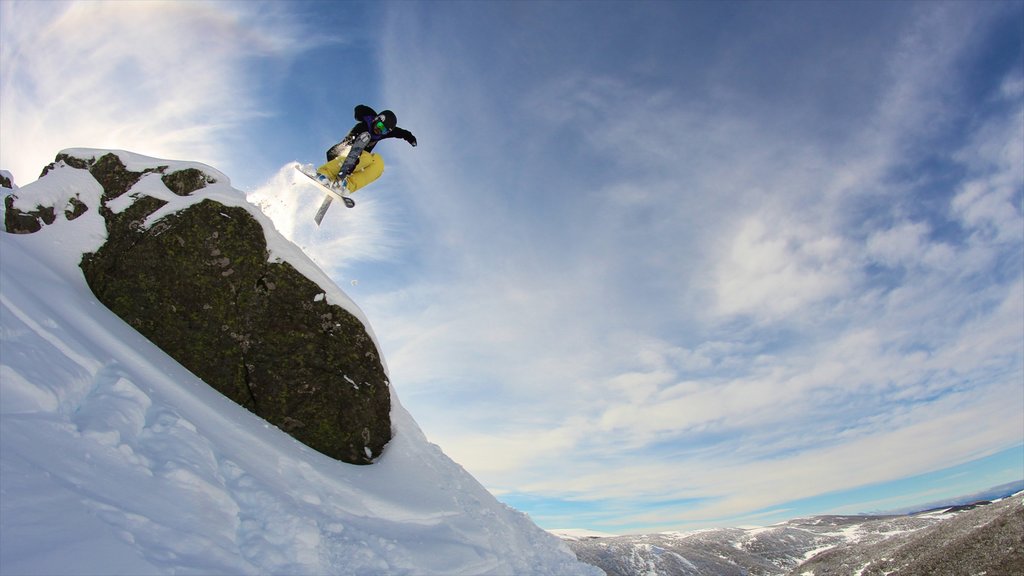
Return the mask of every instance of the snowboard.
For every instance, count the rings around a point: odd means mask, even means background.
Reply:
[[[296,165],[297,170],[309,178],[327,194],[313,219],[319,227],[326,212],[335,198],[341,199],[348,208],[353,208],[356,202],[339,190],[324,186],[315,173],[311,174],[303,170],[301,165]],[[353,171],[358,163],[360,155],[371,140],[369,133],[363,133],[353,141],[339,170],[339,178],[344,179]]]
[[[354,200],[343,193],[340,190],[325,186],[318,177],[307,172],[302,165],[296,165],[296,170],[305,176],[325,193],[325,198],[314,218],[317,225],[320,225],[325,214],[334,199],[340,199],[349,209],[355,206]]]

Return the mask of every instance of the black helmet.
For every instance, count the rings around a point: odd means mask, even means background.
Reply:
[[[382,119],[388,129],[390,130],[394,129],[397,125],[397,117],[393,111],[389,110],[384,110],[378,114],[378,118]]]
[[[374,131],[383,134],[394,129],[397,125],[397,116],[390,110],[384,110],[375,117],[371,125],[374,129]]]

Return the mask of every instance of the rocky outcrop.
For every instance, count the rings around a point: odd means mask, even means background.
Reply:
[[[88,171],[103,190],[98,205],[92,206],[76,195],[61,206],[22,207],[16,195],[6,198],[5,225],[8,232],[29,234],[55,222],[60,210],[68,222],[92,211],[102,217],[108,235],[99,250],[85,254],[80,262],[89,286],[102,303],[211,386],[314,449],[345,462],[366,465],[379,455],[391,437],[389,385],[374,342],[361,322],[344,308],[328,303],[324,290],[286,262],[270,262],[264,228],[247,209],[201,198],[198,193],[217,179],[196,168],[173,170],[157,164],[139,171],[128,170],[116,153],[84,158],[64,153],[55,164]],[[149,218],[169,202],[143,193],[132,193],[130,204],[120,200],[115,208],[110,207],[149,173],[158,173],[166,189],[178,196],[197,199],[151,223]]]

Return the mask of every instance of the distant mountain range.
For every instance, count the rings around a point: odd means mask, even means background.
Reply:
[[[636,576],[654,574],[661,576],[771,576],[967,575],[981,574],[992,575],[1024,575],[1024,482],[1016,482],[971,495],[952,499],[939,506],[925,505],[926,510],[910,514],[822,516],[793,520],[769,527],[748,529],[727,528],[690,532],[605,537],[566,533],[560,534],[581,560],[601,568],[610,576]]]
[[[1024,491],[1024,479],[989,488],[982,491],[953,498],[949,498],[918,505],[882,511],[872,512],[871,515],[894,515],[909,514],[974,503],[980,501],[991,501],[1000,499],[1019,492]]]

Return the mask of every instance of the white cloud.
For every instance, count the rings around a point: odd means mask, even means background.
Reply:
[[[0,99],[0,165],[12,172],[19,183],[31,182],[62,148],[77,147],[125,149],[156,157],[199,160],[230,173],[231,166],[244,166],[230,148],[241,143],[240,125],[259,115],[260,84],[253,68],[293,57],[308,40],[300,40],[295,24],[275,6],[259,3],[173,2],[80,2],[74,3],[5,1],[0,6],[2,85]]]
[[[957,392],[912,408],[902,405],[872,413],[856,431],[838,431],[830,423],[811,418],[788,424],[803,431],[807,441],[786,452],[763,452],[756,446],[772,435],[764,433],[764,421],[752,430],[762,430],[732,438],[722,447],[702,447],[652,456],[632,450],[610,453],[599,463],[570,459],[557,474],[516,481],[516,470],[500,470],[503,485],[516,484],[520,489],[586,501],[619,500],[635,502],[635,514],[614,520],[625,525],[705,523],[746,516],[752,511],[819,494],[873,484],[945,468],[1018,444],[1024,427],[1019,407],[1024,400],[1024,390],[1011,380],[1003,379],[990,386]],[[745,412],[773,420],[777,413],[763,414],[784,407],[786,402],[769,403],[762,399],[757,406],[737,406],[733,415],[726,413],[722,420],[730,423]],[[678,405],[680,416],[703,409],[712,411],[732,406],[728,401],[717,405]],[[701,503],[663,504],[653,513],[636,512],[654,503],[699,498]],[[614,475],[607,472],[609,464],[617,462]],[[658,416],[663,405],[652,406],[658,411],[647,416]],[[601,439],[602,446],[615,446],[614,442]],[[773,425],[788,426],[781,419]],[[742,393],[729,400],[742,400]],[[666,408],[668,418],[674,410]],[[595,433],[589,429],[582,436]]]
[[[1004,81],[1002,93],[1013,112],[1007,118],[988,122],[978,130],[957,156],[971,170],[972,178],[963,184],[952,205],[953,213],[973,232],[1000,242],[1020,243],[1024,238],[1024,225],[1022,221],[1024,190],[1024,100],[1020,85],[1024,83],[1019,76],[1011,76]]]
[[[818,494],[872,484],[937,470],[982,456],[981,445],[993,451],[1014,446],[1019,440],[1020,425],[1019,402],[1024,400],[1020,391],[1007,383],[980,394],[972,393],[957,394],[918,410],[903,421],[882,420],[877,423],[883,431],[831,445],[827,444],[789,456],[755,461],[727,458],[675,464],[688,471],[675,473],[688,488],[681,494],[662,494],[665,499],[696,494],[717,499],[706,505],[678,512],[674,518],[667,518],[663,511],[652,517],[630,519],[634,521],[663,522],[688,522],[740,516],[751,511]],[[691,466],[701,465],[700,473],[693,473]],[[938,442],[945,448],[941,452],[933,448]],[[631,478],[637,484],[644,482],[642,478]]]
[[[717,298],[719,311],[723,314],[747,314],[769,321],[776,321],[826,300],[844,296],[850,287],[853,266],[847,255],[851,248],[827,230],[817,229],[780,218],[760,216],[747,219],[735,235],[731,249],[716,271],[718,281]]]
[[[928,225],[921,222],[911,223],[907,222],[889,229],[877,231],[867,240],[867,253],[870,258],[889,266],[903,266],[912,265],[920,258],[930,230]]]

